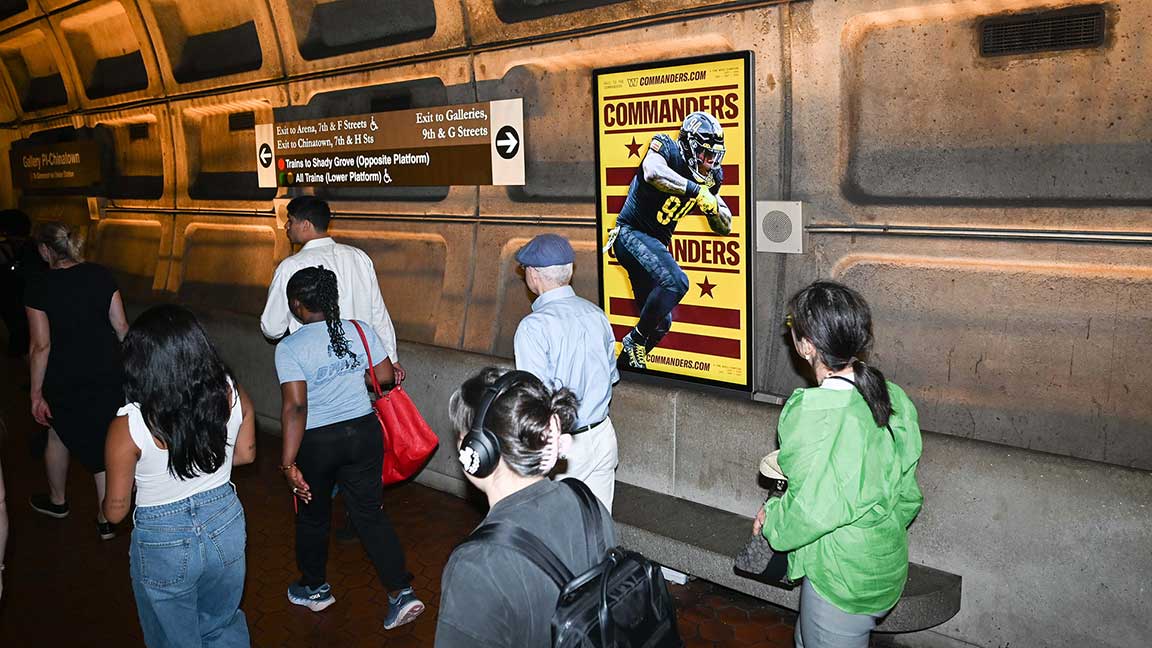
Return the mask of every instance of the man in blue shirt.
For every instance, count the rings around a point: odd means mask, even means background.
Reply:
[[[517,252],[516,259],[524,270],[525,281],[529,289],[539,297],[532,303],[532,312],[519,323],[514,340],[516,367],[534,374],[551,387],[563,386],[573,391],[580,401],[571,447],[568,451],[566,468],[552,477],[557,480],[572,476],[584,482],[611,512],[614,493],[614,474],[618,462],[616,434],[608,414],[613,385],[620,379],[616,366],[615,339],[607,317],[598,306],[576,295],[569,284],[573,273],[574,252],[566,238],[553,234],[543,234],[534,238]]]

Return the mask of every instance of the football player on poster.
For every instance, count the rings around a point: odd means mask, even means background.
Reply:
[[[673,310],[689,290],[689,280],[668,249],[677,223],[696,206],[705,215],[712,231],[725,235],[731,231],[732,214],[719,193],[723,178],[721,163],[725,151],[723,130],[717,119],[707,112],[693,112],[684,119],[677,141],[662,133],[653,137],[646,154],[631,184],[608,245],[628,274],[639,316],[638,324],[622,339],[621,364],[636,369],[646,369],[646,356],[670,330]]]

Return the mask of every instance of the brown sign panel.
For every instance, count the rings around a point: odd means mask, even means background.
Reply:
[[[91,140],[82,140],[73,142],[15,147],[9,152],[12,176],[15,185],[25,190],[66,189],[82,188],[99,185],[102,180],[101,149],[99,142]]]
[[[313,186],[435,186],[446,185],[524,185],[523,126],[522,99],[498,101],[259,125],[256,129],[257,169],[260,187]]]

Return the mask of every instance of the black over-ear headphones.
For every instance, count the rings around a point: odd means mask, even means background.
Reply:
[[[467,474],[480,478],[486,477],[494,471],[500,459],[499,443],[495,434],[486,428],[485,421],[490,406],[506,391],[515,384],[529,378],[535,378],[534,374],[524,371],[514,370],[506,373],[493,383],[487,387],[480,404],[475,410],[470,430],[462,440],[459,447],[459,460]]]

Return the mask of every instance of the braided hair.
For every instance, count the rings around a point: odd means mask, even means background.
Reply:
[[[870,349],[873,341],[872,320],[869,305],[858,292],[844,285],[830,281],[817,281],[795,294],[788,303],[793,332],[797,339],[805,338],[811,341],[825,366],[837,372],[851,365],[854,375],[854,384],[868,405],[877,426],[886,427],[893,412],[892,405],[883,373],[859,359]]]
[[[330,352],[337,357],[351,357],[353,362],[352,366],[356,366],[360,360],[351,350],[341,321],[338,301],[339,295],[335,273],[320,266],[300,269],[289,279],[286,292],[289,300],[296,300],[310,311],[323,313],[330,338]]]

